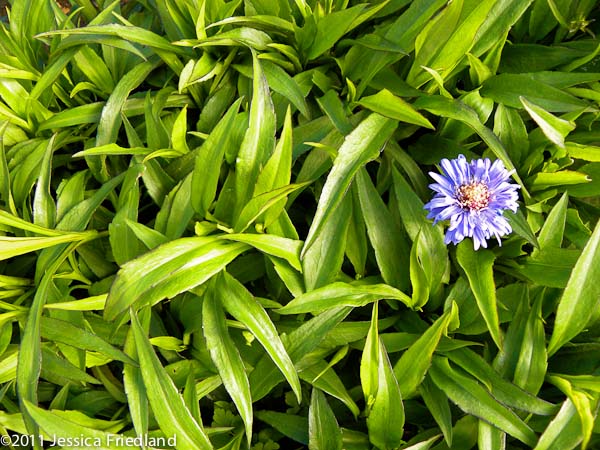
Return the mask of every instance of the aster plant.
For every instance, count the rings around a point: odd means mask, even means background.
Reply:
[[[455,160],[442,159],[441,164],[443,174],[432,172],[428,173],[436,182],[429,186],[435,193],[433,199],[424,206],[429,212],[427,217],[434,220],[434,225],[440,221],[449,220],[450,224],[445,236],[445,243],[459,244],[466,236],[472,238],[475,250],[487,246],[487,239],[495,236],[501,246],[501,237],[512,233],[512,228],[502,213],[508,209],[516,213],[518,206],[518,190],[520,186],[509,182],[512,172],[507,171],[501,160],[497,160],[492,163],[488,158],[472,160],[468,162],[464,155],[459,155]]]

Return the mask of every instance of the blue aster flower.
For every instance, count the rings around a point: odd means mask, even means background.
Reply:
[[[437,182],[428,186],[436,193],[431,201],[423,207],[429,211],[427,218],[434,219],[434,224],[440,221],[449,220],[450,224],[445,236],[445,243],[458,243],[466,237],[472,237],[475,250],[488,247],[486,240],[495,236],[501,246],[501,237],[513,231],[503,213],[507,208],[516,213],[518,195],[517,190],[520,186],[509,182],[512,172],[507,171],[502,161],[497,160],[492,164],[488,158],[472,160],[469,164],[464,155],[460,155],[455,159],[441,161],[442,174],[430,172],[430,176]]]

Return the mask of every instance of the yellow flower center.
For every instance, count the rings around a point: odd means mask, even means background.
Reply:
[[[471,210],[479,211],[489,205],[491,195],[486,184],[481,182],[470,182],[472,183],[460,185],[457,190],[457,198],[461,207]]]

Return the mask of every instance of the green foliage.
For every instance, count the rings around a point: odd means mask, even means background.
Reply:
[[[590,0],[394,0],[366,2],[359,0],[168,0],[162,1],[0,0],[0,273],[0,435],[18,444],[18,437],[36,436],[28,445],[38,450],[61,438],[63,448],[130,448],[124,439],[143,438],[148,448],[277,450],[290,448],[367,450],[372,449],[591,449],[600,447],[600,222],[600,81],[599,2]],[[433,226],[422,206],[429,200],[428,175],[442,159],[456,157],[501,159],[521,188],[518,213],[506,213],[515,233],[476,252],[468,238],[457,246],[444,244],[443,223]]]

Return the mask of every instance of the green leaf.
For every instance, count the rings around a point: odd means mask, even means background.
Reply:
[[[199,150],[196,156],[193,172],[192,182],[191,203],[195,211],[203,218],[215,199],[223,157],[231,141],[230,129],[232,126],[241,102],[241,99],[232,104],[226,113],[209,135]]]
[[[180,293],[193,288],[203,283],[220,271],[241,253],[249,248],[246,244],[238,243],[232,243],[212,237],[200,237],[196,238],[181,238],[160,246],[136,259],[125,264],[119,272],[111,287],[104,312],[106,320],[112,320],[133,305],[137,308],[147,305],[152,305],[165,298],[171,298]]]
[[[311,400],[309,410],[309,448],[312,450],[341,450],[343,445],[342,440],[342,434],[337,422],[336,418],[324,395],[320,390],[313,387],[311,396]]]
[[[522,210],[518,209],[516,213],[511,212],[513,211],[508,210],[504,212],[504,216],[509,222],[514,232],[525,239],[537,249],[540,247],[538,240],[536,236],[524,215]]]
[[[57,236],[41,237],[14,237],[0,236],[0,260],[8,259],[20,255],[55,246],[62,244],[74,242],[83,242],[94,238],[98,235],[94,229],[93,231],[82,233],[70,233]]]
[[[128,407],[134,429],[139,436],[148,433],[150,411],[148,407],[148,398],[141,371],[141,368],[137,365],[126,365],[123,369],[123,389],[126,395]],[[128,331],[124,345],[124,352],[130,357],[136,360],[139,360],[136,347],[133,329],[130,327]],[[150,314],[143,314],[142,321],[142,326],[144,330],[148,329]]]
[[[109,433],[89,427],[83,426],[73,420],[68,419],[75,415],[76,411],[70,411],[66,414],[62,411],[48,411],[38,407],[32,403],[27,401],[24,405],[27,412],[36,422],[44,432],[49,442],[55,441],[60,442],[59,439],[63,438],[65,444],[72,443],[68,448],[88,448],[92,447],[101,450],[119,449],[124,450],[131,447],[120,443],[124,441],[123,436]],[[36,444],[42,444],[36,435],[34,441]]]
[[[176,239],[182,236],[194,214],[194,211],[191,205],[192,174],[189,174],[175,186],[164,199],[160,210],[156,217],[155,228],[169,239]]]
[[[302,245],[301,241],[294,240],[268,234],[226,234],[221,236],[224,239],[244,243],[252,246],[258,250],[265,253],[285,260],[296,270],[301,271],[301,264],[299,256]]]
[[[256,416],[258,419],[270,425],[284,435],[304,445],[308,445],[309,441],[308,428],[308,421],[306,417],[289,414],[273,411],[257,411]]]
[[[529,392],[537,394],[543,384],[547,369],[548,364],[547,360],[546,339],[542,314],[542,296],[540,296],[531,309],[525,327],[519,356],[515,370],[514,379],[514,383]]]
[[[304,282],[307,292],[333,282],[338,277],[343,263],[346,244],[346,239],[351,211],[351,198],[349,196],[344,198],[337,208],[324,224],[311,247],[306,250],[306,242],[303,248],[304,254],[300,253],[303,265]]]
[[[148,30],[139,27],[116,24],[107,24],[105,25],[88,25],[87,27],[53,31],[39,34],[39,36],[51,36],[57,34],[64,34],[72,36],[84,35],[89,35],[92,39],[104,36],[112,36],[146,46],[153,48],[160,56],[165,58],[165,62],[173,64],[173,58],[177,55],[185,55],[187,52],[182,48],[171,44],[164,38]],[[72,39],[65,39],[60,43],[63,48],[72,43],[78,43],[80,40]]]
[[[491,48],[498,45],[499,37],[503,36],[501,43],[503,44],[504,37],[512,27],[526,11],[534,0],[503,0],[505,1],[495,2],[484,22],[477,32],[477,39],[472,49],[472,53],[479,57]]]
[[[270,213],[272,208],[281,207],[287,197],[294,192],[302,189],[307,186],[309,182],[297,184],[289,184],[258,195],[249,200],[244,206],[239,215],[234,227],[235,231],[240,233],[246,230],[252,223],[260,218],[264,214]],[[266,227],[272,223],[265,223]],[[282,208],[278,208],[280,213]]]
[[[537,439],[535,433],[511,410],[502,405],[475,381],[451,368],[446,359],[434,357],[430,373],[435,384],[447,394],[450,399],[460,407],[463,411],[480,418],[511,435],[527,445],[534,446]]]
[[[492,251],[481,249],[477,251],[473,249],[472,244],[466,241],[461,243],[457,247],[457,258],[458,262],[465,272],[469,281],[470,286],[477,302],[478,307],[485,321],[491,336],[498,348],[502,348],[502,336],[500,330],[493,270],[493,265],[495,257]]]
[[[256,197],[261,194],[272,191],[290,184],[291,174],[293,145],[292,140],[292,121],[291,110],[288,106],[282,131],[274,152],[259,175],[253,196]],[[270,207],[264,216],[264,222],[266,227],[275,222],[285,207],[285,200],[281,199],[278,203]]]
[[[92,216],[106,198],[124,179],[127,173],[125,172],[113,177],[101,186],[93,195],[69,209],[58,223],[56,227],[57,230],[82,231],[85,229]]]
[[[34,196],[33,211],[34,224],[49,228],[54,228],[56,217],[56,206],[50,192],[50,186],[52,167],[52,157],[55,145],[56,133],[49,141],[42,162],[40,169],[40,174]]]
[[[410,305],[411,301],[408,296],[397,289],[384,284],[364,284],[353,285],[342,282],[335,282],[308,292],[294,299],[282,308],[276,310],[280,314],[296,314],[310,312],[315,313],[328,309],[343,306],[363,306],[381,299],[398,300]]]
[[[514,384],[506,380],[488,363],[480,356],[471,350],[464,348],[453,350],[447,353],[449,358],[463,369],[483,383],[495,399],[507,406],[538,415],[553,415],[556,411],[556,406],[553,404],[536,397]]]
[[[584,145],[572,142],[566,142],[565,146],[568,153],[571,157],[587,161],[596,162],[600,162],[600,147],[591,145]]]
[[[221,32],[213,36],[193,42],[192,43],[197,47],[226,46],[244,46],[256,50],[263,51],[268,49],[268,45],[272,43],[272,40],[268,34],[257,29],[249,27],[242,27],[229,30],[230,31]],[[181,43],[186,43],[186,41],[182,41]]]
[[[236,406],[245,425],[246,435],[249,446],[251,442],[253,417],[250,387],[242,359],[238,350],[228,332],[224,312],[215,292],[216,282],[212,281],[204,297],[202,313],[203,332],[206,339],[206,343],[211,355],[212,360],[217,368],[226,389]]]
[[[61,379],[77,383],[81,383],[100,384],[100,381],[93,377],[83,370],[75,366],[57,354],[45,348],[42,348],[42,364],[41,377],[56,382],[64,383]]]
[[[511,159],[517,164],[524,155],[528,154],[529,146],[529,140],[524,122],[518,110],[499,104],[494,115],[494,126],[493,131],[500,139]]]
[[[296,80],[289,75],[282,68],[277,65],[264,60],[262,63],[264,72],[271,89],[287,98],[300,112],[305,118],[310,118],[310,112],[302,91]]]
[[[600,257],[600,223],[597,224],[593,233],[576,263],[557,308],[554,326],[548,347],[548,354],[552,355],[562,346],[586,328],[587,324],[592,322],[598,318],[598,303],[600,299],[600,284],[594,281],[600,279],[600,266],[594,262]]]
[[[334,90],[328,90],[323,96],[316,99],[320,107],[327,116],[338,131],[343,135],[349,134],[352,130],[352,124],[347,116],[348,116],[348,112],[338,95]]]
[[[394,95],[385,88],[376,94],[361,98],[357,103],[374,112],[398,121],[412,124],[431,129],[435,127],[424,117],[415,110],[409,103]]]
[[[312,44],[307,52],[307,59],[312,60],[318,57],[335,45],[335,44],[346,32],[350,30],[353,23],[359,16],[362,12],[365,6],[363,3],[355,6],[331,13],[320,19],[316,25],[316,34],[312,36],[313,40]]]
[[[138,147],[128,148],[122,147],[114,143],[110,143],[98,146],[90,148],[74,153],[72,157],[98,156],[101,155],[105,156],[112,155],[141,155],[145,156],[151,152],[151,149],[143,147]]]
[[[161,233],[153,229],[149,228],[144,225],[132,221],[128,219],[124,219],[126,224],[134,233],[139,240],[149,249],[153,249],[158,246],[165,243],[169,242],[168,238]]]
[[[548,425],[540,437],[538,442],[533,450],[549,450],[559,447],[562,449],[573,449],[579,445],[583,438],[581,431],[581,423],[575,407],[571,400],[567,399],[563,404],[560,410],[556,416]]]
[[[581,427],[582,443],[581,448],[586,449],[590,441],[593,431],[596,412],[596,406],[592,404],[597,402],[597,400],[591,399],[589,394],[584,391],[580,391],[574,388],[568,380],[556,375],[552,375],[548,377],[548,381],[560,389],[571,401],[575,407],[581,423]]]
[[[156,66],[155,62],[147,61],[139,64],[122,78],[118,83],[102,110],[101,117],[98,126],[98,130],[96,138],[96,147],[98,147],[116,142],[117,135],[122,121],[121,114],[126,101],[131,91],[142,83]]]
[[[379,363],[381,356],[381,350],[378,326],[378,302],[374,302],[372,309],[371,320],[361,357],[360,366],[360,377],[361,385],[366,405],[367,412],[370,411],[379,387]]]
[[[16,377],[19,402],[23,409],[27,401],[37,406],[38,400],[38,384],[41,368],[41,326],[43,307],[48,297],[54,300],[57,296],[55,287],[52,280],[55,273],[63,262],[74,250],[73,243],[68,248],[64,249],[51,263],[41,279],[30,308],[27,321],[21,338]],[[38,431],[38,424],[25,410],[24,419],[28,432],[37,435]],[[41,449],[41,445],[35,443],[34,449]]]
[[[560,248],[563,240],[568,204],[568,194],[565,192],[549,213],[543,226],[539,234],[539,238],[540,248],[543,249],[549,247]]]
[[[359,199],[363,217],[365,221],[370,242],[375,252],[375,256],[385,282],[401,290],[407,290],[409,282],[408,277],[408,246],[402,235],[395,230],[395,224],[392,217],[370,179],[365,169],[360,169],[357,174],[356,180]]]
[[[0,224],[10,227],[22,230],[28,231],[35,234],[40,234],[44,236],[59,236],[65,234],[65,232],[45,228],[38,225],[33,224],[14,215],[4,210],[0,210]]]
[[[560,147],[565,148],[564,138],[575,129],[575,125],[573,122],[562,119],[555,116],[536,104],[528,100],[524,97],[518,97],[521,103],[532,118],[538,125],[546,137],[552,142]]]
[[[575,171],[565,170],[561,170],[561,171],[549,173],[539,172],[534,175],[528,180],[532,191],[536,191],[550,188],[558,186],[567,186],[588,183],[593,180],[587,174]]]
[[[131,315],[131,325],[140,364],[141,373],[150,405],[158,423],[165,436],[177,436],[177,448],[188,449],[212,449],[213,447],[201,425],[195,421],[170,377],[162,366],[140,324],[136,314],[132,310]]]
[[[275,115],[268,85],[259,61],[255,53],[253,51],[253,87],[248,129],[243,140],[236,159],[235,210],[234,217],[238,217],[242,209],[246,204],[254,191],[259,173],[273,152],[274,148],[275,125]]]
[[[334,210],[338,208],[356,172],[369,161],[376,158],[382,148],[397,126],[396,122],[374,113],[360,123],[346,138],[339,151],[323,188],[316,212],[307,237],[303,251],[302,257],[316,240],[324,225]]]
[[[343,320],[350,312],[350,308],[336,308],[326,311],[311,319],[304,322],[290,333],[287,340],[288,344],[286,348],[293,361],[297,361],[316,348],[321,342],[327,333]],[[252,397],[256,401],[264,397],[272,388],[278,384],[283,377],[269,356],[265,355],[261,359],[250,374],[250,379],[252,391]],[[355,413],[358,414],[358,408]]]
[[[569,94],[558,88],[542,82],[534,77],[535,74],[512,74],[504,73],[492,77],[485,82],[481,90],[482,96],[493,99],[496,102],[514,108],[520,109],[527,106],[521,101],[522,97],[544,109],[551,112],[564,112],[581,110],[589,106],[587,103],[574,96]]]
[[[303,369],[300,373],[301,378],[305,381],[329,395],[339,400],[347,407],[354,417],[358,417],[360,411],[357,405],[344,385],[340,377],[336,374],[334,370],[328,367],[328,364],[323,359],[315,363],[309,356],[310,366]]]
[[[451,448],[453,439],[452,416],[448,399],[444,392],[433,383],[430,376],[426,375],[419,387],[419,392],[426,406],[443,433],[446,444]]]
[[[487,450],[506,449],[506,433],[499,429],[482,420],[479,421],[478,440],[478,448],[482,450]]]
[[[547,248],[526,259],[520,269],[520,273],[535,283],[540,285],[561,288],[565,288],[574,267],[581,253],[579,250],[572,249],[552,248]]]
[[[454,301],[448,310],[429,327],[410,347],[402,356],[394,366],[394,373],[398,382],[402,398],[408,398],[414,395],[426,374],[431,364],[431,359],[436,348],[443,335],[447,335],[448,329],[454,329],[458,327],[458,307]]]
[[[51,341],[63,343],[78,348],[89,351],[95,351],[103,354],[111,358],[131,364],[137,363],[121,351],[115,347],[109,344],[97,335],[76,326],[69,322],[50,317],[42,316],[40,323],[40,328],[41,336]]]
[[[370,442],[378,448],[389,450],[395,449],[400,446],[404,432],[405,415],[401,392],[386,351],[380,339],[378,339],[379,343],[378,374],[378,388],[367,421]]]
[[[492,0],[481,2],[470,9],[460,1],[449,5],[436,20],[430,21],[424,31],[417,39],[415,61],[407,78],[408,83],[417,87],[423,84],[429,79],[429,75],[422,70],[424,66],[434,68],[438,71],[442,71],[445,79],[450,74],[472,48],[477,38],[478,31],[489,16],[491,10],[496,2]],[[420,39],[424,41],[423,45],[419,46]],[[450,20],[445,20],[448,15]]]
[[[219,298],[228,312],[239,321],[243,323],[258,340],[283,374],[297,397],[299,402],[301,398],[301,389],[298,375],[290,357],[282,343],[275,327],[264,309],[248,291],[240,283],[224,271],[217,280],[216,289],[219,294]]]
[[[127,226],[127,220],[137,221],[138,215],[140,193],[138,180],[142,172],[128,171],[123,184],[119,197],[116,215],[109,225],[109,240],[114,258],[117,264],[121,265],[135,258],[142,252],[143,248],[131,227]]]
[[[432,226],[431,221],[426,218],[426,212],[423,207],[423,203],[398,170],[394,166],[392,170],[393,188],[397,206],[397,210],[408,235],[413,242],[418,240],[419,244],[415,249],[416,255],[421,266],[428,279],[429,291],[432,297],[439,292],[443,283],[447,283],[449,276],[449,267],[448,250],[445,243],[441,225]]]

